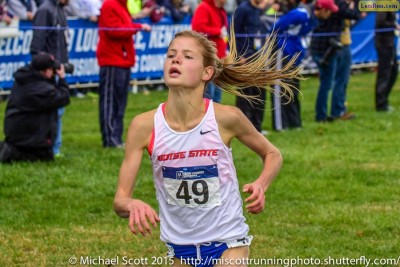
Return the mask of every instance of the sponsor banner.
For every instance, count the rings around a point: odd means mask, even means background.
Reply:
[[[131,70],[133,79],[143,80],[148,79],[158,79],[162,78],[163,72],[163,64],[168,45],[175,33],[190,28],[191,17],[187,16],[180,24],[174,24],[170,18],[166,17],[156,24],[152,24],[153,28],[151,32],[140,31],[134,37],[137,56],[135,65]],[[99,70],[95,53],[98,40],[97,24],[86,20],[68,18],[69,32],[69,48],[70,62],[75,65],[75,72],[71,75],[67,75],[67,79],[70,84],[97,83],[99,80],[98,74]],[[19,35],[0,38],[0,88],[5,89],[11,88],[13,83],[13,73],[19,68],[30,62],[31,58],[30,53],[30,45],[32,38],[32,26],[31,22],[25,21],[20,21],[19,26]],[[373,63],[377,61],[376,51],[374,45],[374,38],[375,12],[369,12],[366,18],[359,21],[351,29],[352,41],[351,48],[353,60],[353,65],[358,64]],[[315,63],[312,62],[311,57],[306,56],[304,63],[306,69],[315,69]],[[141,19],[138,22],[151,24],[150,19]],[[400,59],[400,41],[397,45],[398,58]],[[309,38],[304,38],[304,44],[306,48],[309,43]]]
[[[132,79],[160,79],[163,74],[163,64],[168,45],[174,34],[183,30],[190,29],[191,16],[187,16],[180,24],[174,24],[170,18],[164,18],[156,24],[152,24],[152,32],[139,31],[134,37],[136,53],[136,65],[131,69],[132,75]],[[74,64],[75,68],[73,75],[68,74],[67,79],[70,84],[83,83],[97,83],[99,80],[98,74],[99,68],[95,54],[98,40],[98,35],[97,24],[87,20],[77,19],[68,19],[69,34],[69,44],[68,48],[70,59],[70,63]],[[13,73],[18,69],[31,61],[30,49],[30,45],[32,38],[32,26],[31,22],[25,21],[21,21],[19,26],[20,28],[18,36],[4,38],[0,38],[0,88],[6,89],[12,87],[13,81]],[[138,20],[139,23],[152,23],[147,19]]]

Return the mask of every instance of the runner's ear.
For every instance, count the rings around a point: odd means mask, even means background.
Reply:
[[[214,73],[214,68],[211,66],[207,66],[209,67],[205,67],[203,74],[202,80],[206,82],[207,81],[211,80],[212,77]]]

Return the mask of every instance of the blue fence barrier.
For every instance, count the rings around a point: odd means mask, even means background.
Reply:
[[[136,65],[131,69],[132,73],[132,79],[159,79],[162,77],[163,63],[168,45],[175,33],[190,28],[191,17],[187,16],[180,24],[174,24],[170,18],[166,17],[156,24],[152,24],[152,32],[146,32],[140,31],[135,36],[135,46],[137,54]],[[69,49],[70,61],[76,66],[73,75],[68,75],[67,79],[70,84],[74,84],[97,83],[99,79],[98,74],[99,68],[95,54],[98,38],[97,24],[87,20],[77,19],[68,19],[69,31]],[[20,67],[31,61],[30,50],[30,45],[32,38],[32,24],[27,21],[20,21],[19,30],[19,37],[0,38],[0,88],[7,90],[12,87],[13,79],[13,73]],[[373,41],[374,33],[375,13],[372,12],[365,18],[357,23],[352,29],[352,38],[353,42],[351,47],[353,58],[353,64],[371,63],[376,62],[376,53]],[[309,58],[307,62],[309,68],[314,68],[312,63]],[[304,43],[306,47],[309,42],[309,38],[305,38]],[[150,23],[149,19],[144,19],[140,22]],[[400,47],[398,43],[397,51],[400,56]]]

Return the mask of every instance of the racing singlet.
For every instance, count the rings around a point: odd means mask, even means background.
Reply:
[[[160,105],[155,115],[154,122],[153,140],[150,145],[150,151],[153,169],[154,180],[159,207],[159,214],[161,221],[161,241],[180,245],[199,244],[212,241],[226,241],[246,237],[248,230],[248,226],[245,222],[242,209],[242,202],[235,168],[233,164],[232,151],[223,142],[220,136],[216,120],[212,101],[205,99],[207,109],[204,118],[196,127],[186,132],[176,132],[168,126],[164,116],[165,103]]]

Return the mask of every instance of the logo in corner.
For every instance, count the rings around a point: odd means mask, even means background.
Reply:
[[[400,7],[400,4],[398,0],[360,0],[358,6],[360,11],[365,12],[374,12],[372,11],[379,12],[386,12],[390,11],[391,12],[395,12],[399,11]]]

